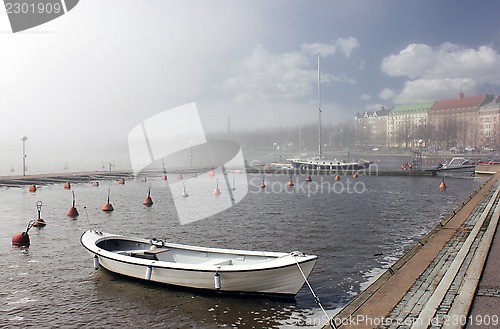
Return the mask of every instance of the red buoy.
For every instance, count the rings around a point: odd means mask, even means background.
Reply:
[[[114,211],[114,209],[112,205],[110,203],[110,189],[108,192],[107,203],[103,205],[102,210],[102,211],[109,212]]]
[[[307,175],[306,180],[306,182],[311,182],[312,180],[311,176],[309,175]]]
[[[182,197],[189,197],[189,194],[187,193],[186,186],[186,182],[184,182]]]
[[[32,225],[32,226],[37,227],[42,227],[46,226],[46,222],[41,218],[41,215],[42,201],[37,201],[37,217],[34,221]]]
[[[287,186],[291,188],[292,187],[294,187],[294,184],[291,176],[290,179],[287,184]]]
[[[42,227],[46,226],[46,222],[41,218],[36,218],[32,226],[35,227]]]
[[[92,181],[92,186],[98,187],[100,185],[99,182],[100,181],[94,181],[93,183]]]
[[[150,195],[150,189],[149,189],[147,197],[143,200],[143,205],[147,206],[149,207],[153,205],[153,201]]]
[[[71,184],[68,182],[63,185],[64,189],[71,189]]]
[[[439,186],[440,189],[444,190],[446,187],[446,185],[443,177],[441,184]]]
[[[215,172],[211,170],[211,171],[208,172],[208,174],[210,177],[214,177],[215,176]]]
[[[124,178],[120,178],[119,180],[118,178],[118,183],[123,185],[124,183],[125,185],[125,179]]]
[[[218,178],[217,181],[216,187],[213,192],[213,195],[218,196],[222,193],[221,192],[218,186]]]
[[[358,173],[359,172],[355,172],[352,177],[355,178],[357,178],[359,176]]]
[[[339,181],[340,180],[340,176],[338,175],[335,176],[335,181]]]
[[[167,175],[162,175],[161,179],[163,180],[167,180]]]
[[[36,192],[37,190],[36,185],[31,185],[29,188],[29,192]]]
[[[72,207],[70,207],[67,213],[67,216],[73,218],[75,218],[79,216],[79,214],[75,206],[75,195],[73,190],[72,192],[73,196]]]
[[[30,240],[28,232],[31,228],[33,226],[34,220],[30,220],[28,224],[25,232],[22,232],[17,234],[12,237],[12,245],[27,247],[29,247],[30,243]]]

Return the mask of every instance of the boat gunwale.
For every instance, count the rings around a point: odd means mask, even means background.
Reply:
[[[114,252],[98,247],[97,243],[107,240],[112,240],[108,238],[119,238],[126,241],[145,243],[149,243],[149,240],[140,238],[134,238],[104,233],[105,236],[95,239],[91,239],[91,246],[97,249],[93,250],[83,242],[85,234],[97,234],[92,230],[88,230],[81,235],[80,242],[91,253],[101,257],[122,263],[141,266],[182,271],[211,272],[217,271],[222,272],[252,272],[281,269],[299,264],[305,264],[311,261],[316,261],[318,257],[315,255],[305,255],[297,258],[288,253],[266,252],[255,252],[258,253],[273,253],[279,256],[269,256],[274,259],[253,264],[239,265],[225,265],[197,263],[193,264],[188,263],[163,261],[138,258]],[[251,254],[252,251],[239,250],[233,249],[224,249],[205,247],[197,247],[204,249],[209,249],[218,251],[223,250],[234,255],[256,256],[265,257],[269,255],[263,255]],[[272,266],[279,258],[284,264],[277,266]],[[181,245],[179,246],[185,246],[188,251],[190,247],[196,247],[197,246]],[[247,254],[234,253],[235,251],[247,252]],[[170,245],[180,245],[178,244],[165,244],[166,249]],[[129,258],[135,261],[126,260]],[[211,266],[213,269],[206,269]],[[205,250],[200,251],[207,252]]]

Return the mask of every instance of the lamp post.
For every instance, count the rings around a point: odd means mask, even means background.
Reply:
[[[27,139],[27,137],[22,135],[21,140],[23,143],[23,156],[22,160],[23,172],[23,176],[27,175],[26,174],[26,157],[25,146],[25,142]]]

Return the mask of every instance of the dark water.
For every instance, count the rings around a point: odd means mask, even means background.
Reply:
[[[319,259],[309,282],[329,314],[347,303],[418,240],[436,225],[438,221],[484,182],[478,178],[447,180],[448,189],[442,191],[437,188],[441,179],[433,177],[392,177],[363,176],[356,179],[346,175],[336,185],[332,176],[313,176],[314,183],[304,184],[304,176],[295,177],[296,188],[288,189],[284,186],[290,177],[282,175],[266,176],[267,189],[259,189],[262,177],[249,175],[249,192],[239,204],[217,215],[185,225],[179,223],[167,183],[157,177],[146,182],[128,180],[124,186],[112,181],[104,181],[99,188],[86,184],[73,184],[80,216],[75,221],[65,216],[71,204],[71,192],[60,185],[43,186],[35,193],[28,192],[27,188],[0,188],[0,256],[2,262],[0,300],[0,327],[76,327],[83,326],[108,328],[121,326],[161,328],[276,327],[319,326],[324,324],[324,317],[306,286],[296,296],[296,301],[208,294],[128,280],[103,270],[95,271],[92,266],[92,258],[79,243],[79,236],[89,228],[135,236],[165,238],[172,242],[217,247],[277,251],[299,251],[318,255]],[[30,229],[31,245],[28,250],[11,246],[11,236],[24,230],[29,220],[36,217],[36,203],[39,199],[43,202],[42,215],[48,225],[43,229]],[[212,194],[214,179],[205,174],[198,177],[201,185],[206,184],[207,202],[217,202]],[[106,200],[107,190],[111,188],[111,202],[116,209],[110,215],[99,210]],[[154,204],[150,209],[141,204],[150,186]],[[237,190],[245,175],[229,174],[230,180],[234,177]],[[190,196],[185,202],[195,202]]]

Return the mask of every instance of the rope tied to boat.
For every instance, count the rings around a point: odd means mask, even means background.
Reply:
[[[327,317],[329,323],[332,328],[337,329],[334,322],[333,318],[330,318],[330,317],[327,313],[322,305],[320,300],[318,296],[316,295],[302,269],[300,266],[299,262],[297,261],[296,257],[301,257],[305,256],[304,254],[298,251],[294,251],[289,254],[294,258],[294,259],[298,267],[300,272],[304,279],[308,287],[312,294],[315,301],[321,309],[326,317]]]

